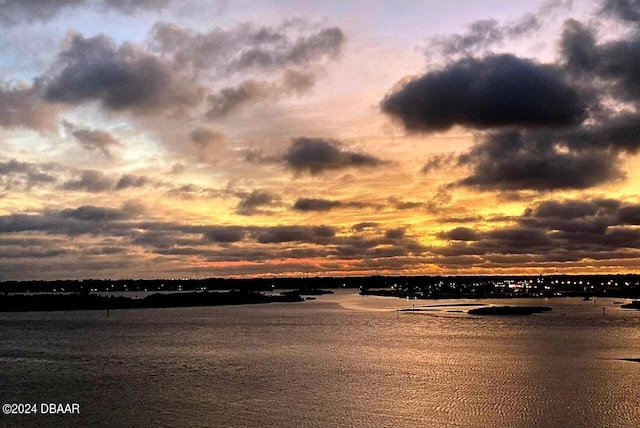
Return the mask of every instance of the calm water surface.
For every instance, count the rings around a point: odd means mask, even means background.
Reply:
[[[493,302],[500,304],[539,304],[553,307],[553,312],[526,317],[481,317],[448,311],[462,308],[437,308],[421,313],[396,313],[396,308],[468,301],[414,301],[359,295],[349,290],[300,303],[198,308],[124,310],[112,311],[109,318],[101,311],[0,314],[0,403],[80,403],[81,415],[0,415],[0,426],[262,427],[385,427],[446,426],[457,427],[640,427],[640,364],[623,358],[640,358],[640,312],[624,311],[607,298],[591,302],[567,298]]]

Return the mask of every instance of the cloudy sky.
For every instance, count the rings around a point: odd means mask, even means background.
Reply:
[[[1,0],[0,13],[0,279],[296,276],[300,275],[590,273],[640,272],[640,114],[640,0],[564,1],[395,1]]]

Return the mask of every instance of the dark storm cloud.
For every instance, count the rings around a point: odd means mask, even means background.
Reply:
[[[264,155],[262,150],[248,149],[243,152],[244,160],[249,163],[266,165],[271,164],[277,164],[282,161],[279,157],[275,156]]]
[[[635,23],[640,21],[640,1],[636,0],[605,0],[602,8],[602,12],[615,17],[621,20]]]
[[[0,22],[7,24],[16,24],[21,22],[46,21],[58,15],[63,11],[73,9],[77,7],[85,5],[90,6],[96,6],[102,8],[110,8],[125,13],[133,13],[141,9],[159,9],[167,6],[170,0],[43,0],[4,0],[0,2]]]
[[[0,126],[7,128],[13,128],[20,127],[29,128],[40,131],[53,129],[58,109],[42,100],[35,89],[31,87],[10,87],[0,82]]]
[[[552,200],[540,202],[533,207],[526,210],[524,214],[516,221],[524,227],[529,227],[547,230],[557,234],[572,234],[576,236],[580,234],[604,234],[610,226],[616,223],[617,213],[621,205],[620,201],[609,199],[594,199],[592,200],[568,200],[558,201]]]
[[[423,172],[427,173],[448,167],[459,166],[468,168],[468,175],[456,184],[504,192],[532,191],[536,192],[569,189],[585,189],[626,178],[622,167],[625,154],[637,154],[640,149],[640,117],[636,112],[640,98],[640,35],[637,31],[623,33],[621,38],[602,42],[597,23],[586,24],[570,19],[565,22],[560,44],[561,61],[555,65],[541,65],[509,55],[491,55],[479,58],[468,57],[451,62],[438,71],[433,71],[407,82],[385,97],[381,104],[383,111],[401,121],[408,131],[445,131],[455,125],[484,130],[475,134],[476,142],[465,154],[433,155],[424,165]],[[440,40],[449,42],[450,51],[464,52],[467,46],[481,46],[499,41],[503,35],[496,21],[479,21],[471,27],[469,33]],[[605,1],[602,12],[629,21],[634,21],[640,4],[635,1]]]
[[[72,253],[71,251],[60,248],[55,249],[39,248],[18,248],[20,249],[12,248],[4,248],[0,247],[0,259],[17,259],[21,258],[34,259],[50,258]]]
[[[358,225],[353,229],[357,234],[346,236],[337,236],[333,239],[331,249],[331,254],[339,258],[368,261],[379,258],[385,258],[406,257],[412,255],[418,255],[424,253],[426,248],[414,239],[407,236],[407,228],[401,227],[387,230],[383,232],[375,225],[369,227],[366,223],[362,223],[366,226]],[[359,234],[363,231],[364,235]]]
[[[439,234],[439,236],[441,239],[453,241],[475,241],[479,240],[479,234],[472,229],[465,227],[458,227],[443,233]]]
[[[193,143],[202,148],[205,148],[211,145],[224,141],[226,137],[224,133],[215,130],[207,127],[196,127],[189,135],[190,139]]]
[[[555,218],[572,219],[598,215],[610,215],[617,210],[621,205],[620,201],[612,199],[596,199],[592,200],[572,200],[560,201],[552,200],[544,201],[536,205],[534,209],[527,212],[528,215],[535,218]]]
[[[244,261],[265,262],[269,260],[278,260],[302,258],[322,258],[322,260],[336,265],[340,263],[338,259],[346,259],[366,264],[370,262],[380,264],[382,259],[396,259],[395,264],[405,264],[406,260],[397,258],[415,255],[424,252],[424,247],[411,238],[388,239],[383,236],[376,236],[365,238],[358,236],[336,236],[330,237],[332,230],[322,231],[325,227],[317,227],[299,226],[291,227],[284,234],[281,226],[256,228],[252,227],[246,228],[254,237],[264,233],[279,234],[277,243],[267,239],[262,247],[251,246],[249,241],[237,243],[240,236],[234,234],[231,238],[234,242],[221,242],[209,241],[225,248],[219,249],[171,246],[164,245],[169,242],[158,242],[165,246],[155,249],[155,253],[169,255],[197,255],[205,258],[209,261]],[[321,236],[320,241],[317,234]]]
[[[296,200],[292,207],[293,210],[300,211],[329,211],[334,208],[341,207],[343,206],[343,202],[339,201],[323,199],[313,198],[301,198]]]
[[[486,133],[478,137],[479,141],[468,152],[458,156],[458,163],[471,167],[471,174],[461,181],[460,184],[486,189],[496,189],[504,191],[521,190],[530,190],[539,191],[561,189],[583,189],[624,178],[625,174],[620,168],[622,161],[622,153],[636,154],[640,148],[640,118],[637,114],[623,113],[621,114],[608,114],[589,124],[573,128],[522,131],[508,130]]]
[[[0,239],[0,259],[17,259],[21,258],[30,259],[37,258],[35,259],[56,257],[62,255],[75,253],[66,246],[67,242],[63,240],[52,238],[30,238],[24,237],[22,238],[4,238]]]
[[[637,32],[632,34],[627,38],[598,44],[596,30],[574,20],[566,20],[561,42],[561,52],[566,62],[567,68],[578,76],[588,79],[601,79],[611,85],[609,92],[621,100],[640,102],[640,36]],[[607,92],[600,88],[600,92]]]
[[[640,248],[640,229],[634,226],[640,223],[640,204],[625,204],[620,201],[611,199],[592,199],[590,200],[554,200],[542,201],[527,209],[521,216],[514,219],[515,224],[486,231],[480,231],[468,228],[456,228],[439,234],[439,238],[450,241],[448,246],[431,248],[434,253],[450,256],[471,255],[479,255],[496,263],[500,263],[499,257],[514,255],[525,255],[538,262],[554,262],[577,261],[585,259],[613,259],[625,256],[626,252]]]
[[[567,67],[570,71],[578,73],[585,71],[592,71],[597,67],[599,60],[596,50],[596,35],[594,30],[575,20],[570,19],[565,21],[560,46],[560,50],[566,62]]]
[[[406,231],[406,229],[401,227],[402,228],[396,228],[385,231],[385,236],[386,238],[396,240],[404,238]]]
[[[212,242],[217,243],[230,243],[239,242],[243,240],[247,236],[247,231],[241,227],[228,226],[226,227],[217,227],[209,228],[204,234],[205,239]]]
[[[194,247],[213,243],[223,245],[240,243],[275,244],[301,243],[327,245],[334,243],[335,239],[336,229],[328,226],[301,226],[297,225],[289,226],[205,226],[195,227],[173,223],[130,223],[126,227],[131,229],[142,230],[146,236],[137,242],[153,246],[160,246],[167,247],[166,243],[172,242],[176,245],[184,245]],[[238,255],[238,259],[251,260],[251,247],[244,247]],[[228,247],[224,253],[218,254],[222,259],[230,256]],[[181,236],[186,240],[180,243],[176,240]],[[193,239],[200,235],[201,238]],[[197,254],[197,248],[193,254]]]
[[[49,251],[68,251],[68,240],[55,238],[58,236],[78,237],[83,234],[93,238],[90,244],[74,238],[74,252],[90,255],[122,254],[133,245],[139,246],[141,250],[164,256],[192,256],[209,261],[244,261],[263,262],[301,258],[321,258],[329,264],[340,265],[340,259],[357,261],[368,266],[396,266],[411,264],[405,257],[415,257],[424,253],[426,248],[407,234],[405,227],[382,230],[376,223],[364,223],[355,226],[351,234],[338,234],[339,230],[330,226],[289,225],[285,226],[245,226],[193,225],[169,222],[140,221],[137,214],[128,207],[115,208],[88,206],[60,210],[46,210],[38,214],[16,214],[0,217],[0,247],[6,243],[14,248],[17,244],[14,240],[38,239],[44,242],[23,242],[25,247],[42,247],[42,253]]]
[[[218,198],[226,196],[229,196],[228,192],[215,188],[199,186],[192,183],[179,184],[167,183],[163,184],[168,187],[167,194],[172,197],[176,197],[184,199],[191,199],[198,198],[209,199]]]
[[[218,28],[207,33],[199,33],[185,29],[173,24],[157,23],[151,33],[151,46],[165,58],[170,58],[175,70],[186,70],[196,76],[206,73],[210,76],[226,78],[238,72],[246,73],[261,73],[259,78],[251,77],[231,86],[222,86],[207,96],[208,110],[205,116],[211,119],[224,118],[250,105],[271,100],[276,101],[288,96],[299,96],[309,91],[321,74],[326,62],[338,57],[344,43],[344,35],[339,28],[324,28],[319,30],[294,32],[294,26],[284,25],[277,27],[258,27],[252,24],[243,24],[231,29]],[[280,78],[270,78],[275,72]]]
[[[616,219],[615,224],[630,225],[640,225],[640,205],[630,205],[622,207],[618,210]]]
[[[131,243],[135,245],[139,245],[145,247],[150,247],[157,250],[162,249],[192,247],[196,247],[202,244],[201,240],[193,238],[185,237],[183,235],[170,232],[151,230],[153,231],[147,231],[135,233]]]
[[[150,181],[147,177],[130,174],[126,174],[121,176],[115,185],[114,190],[121,190],[129,188],[137,188],[142,187],[150,183]]]
[[[111,190],[114,185],[113,179],[98,171],[92,170],[84,170],[77,179],[67,180],[61,187],[66,190],[93,192],[103,192]]]
[[[54,242],[60,244],[65,243],[65,239],[58,239],[38,237],[39,238],[27,237],[2,237],[0,240],[0,246],[6,247],[15,246],[43,246]]]
[[[247,216],[262,214],[271,214],[271,212],[263,209],[265,207],[272,207],[278,204],[280,200],[278,196],[264,190],[254,190],[249,193],[242,193],[239,195],[241,198],[235,210],[236,214]]]
[[[0,162],[0,188],[5,191],[21,191],[28,190],[35,186],[50,184],[56,182],[56,177],[52,174],[57,167],[52,164],[43,164],[23,162],[19,162],[15,160]]]
[[[336,230],[330,226],[275,226],[266,228],[258,233],[257,238],[257,242],[264,244],[269,244],[291,242],[305,242],[323,244],[327,243],[335,236]]]
[[[261,244],[302,243],[325,245],[336,244],[336,228],[328,226],[301,226],[297,225],[283,226],[242,226],[194,225],[171,222],[140,221],[139,212],[126,205],[119,208],[84,206],[59,210],[45,210],[38,214],[15,214],[0,216],[0,233],[6,234],[26,232],[39,232],[50,235],[60,235],[73,236],[85,234],[96,236],[102,236],[106,239],[116,238],[129,240],[138,245],[167,248],[173,246],[196,247],[212,243],[221,244],[230,244],[243,241]]]
[[[124,211],[117,209],[93,206],[81,206],[74,209],[66,209],[62,210],[57,214],[62,218],[70,218],[83,221],[106,221],[121,220],[129,218],[130,214]]]
[[[291,66],[304,67],[337,57],[340,53],[345,42],[345,37],[341,29],[334,27],[320,29],[310,34],[290,34],[290,27],[257,27],[251,24],[244,24],[228,30],[218,28],[206,33],[198,33],[169,23],[157,23],[152,30],[152,41],[158,50],[173,55],[174,61],[182,66],[188,66],[198,69],[216,68],[224,74],[253,69],[263,70],[278,69]]]
[[[100,192],[118,191],[126,189],[143,187],[152,183],[152,180],[144,176],[140,176],[132,174],[124,174],[119,177],[108,175],[96,170],[84,170],[77,173],[76,177],[65,181],[61,186],[62,190],[75,191],[81,191],[93,193]]]
[[[459,161],[463,165],[469,165],[472,173],[458,183],[483,189],[513,190],[528,189],[538,191],[561,189],[584,189],[625,177],[624,173],[617,168],[617,156],[608,153],[586,149],[579,151],[561,150],[553,136],[544,132],[523,132],[507,130],[489,134],[467,153],[460,156]]]
[[[616,152],[623,152],[636,153],[640,148],[640,118],[637,114],[625,113],[615,114],[605,116],[599,123],[588,126],[583,126],[577,129],[562,133],[557,136],[558,140],[565,142],[568,147],[574,150],[591,149],[607,149]]]
[[[65,121],[64,120],[63,125],[83,147],[89,150],[99,150],[106,156],[110,158],[112,156],[110,148],[120,146],[120,142],[111,134],[104,131],[79,127]]]
[[[107,108],[113,110],[123,110],[128,109],[140,113],[153,113],[162,112],[180,114],[184,108],[196,105],[202,100],[203,90],[187,79],[178,77],[163,61],[131,44],[124,44],[119,47],[109,38],[103,35],[87,38],[75,32],[67,36],[65,49],[59,53],[55,65],[49,75],[38,79],[36,85],[46,100],[71,104],[99,100]]]
[[[207,98],[210,107],[206,115],[210,119],[222,118],[241,109],[246,106],[269,100],[276,100],[288,95],[302,95],[313,87],[315,83],[316,75],[312,73],[307,73],[290,70],[286,70],[280,83],[252,80],[246,80],[234,87],[227,87],[223,88],[216,93],[210,94]]]
[[[117,209],[104,207],[90,206],[82,206],[61,210],[45,210],[39,214],[15,214],[0,216],[0,233],[39,232],[50,234],[73,236],[83,234],[115,236],[123,236],[129,232],[129,225],[120,221],[133,218],[135,214],[124,208]]]
[[[449,246],[431,248],[432,252],[446,256],[454,256],[473,255],[482,256],[494,254],[500,255],[507,254],[542,254],[552,251],[554,247],[554,241],[542,230],[528,228],[510,227],[509,228],[499,229],[483,233],[478,235],[477,239],[472,241],[460,240],[454,240]]]
[[[496,242],[501,246],[508,248],[517,248],[515,249],[525,248],[548,247],[551,243],[550,239],[543,230],[533,228],[519,227],[509,227],[502,229],[498,229],[485,232],[485,239]]]
[[[247,80],[235,87],[228,87],[221,89],[218,93],[207,96],[210,108],[206,115],[210,118],[218,118],[225,117],[231,113],[236,111],[246,105],[255,103],[269,98],[274,93],[274,89],[270,83],[252,80]]]
[[[345,201],[331,200],[319,198],[298,198],[291,207],[294,211],[310,212],[318,211],[317,212],[329,211],[335,208],[344,209],[352,209],[356,210],[371,209],[377,210],[383,207],[377,204],[355,201]]]
[[[481,59],[465,58],[448,65],[443,70],[431,72],[407,82],[385,97],[381,104],[382,111],[400,120],[407,130],[428,132],[449,130],[454,124],[480,129],[503,126],[516,126],[531,127],[576,125],[585,118],[585,108],[576,90],[566,84],[563,80],[561,72],[555,67],[539,64],[507,54],[491,55]]]
[[[318,174],[330,170],[344,169],[350,167],[375,167],[384,164],[382,160],[367,154],[359,153],[343,149],[338,141],[318,138],[312,138],[302,137],[294,140],[292,144],[283,157],[285,164],[289,167],[298,172],[308,172],[312,174]]]

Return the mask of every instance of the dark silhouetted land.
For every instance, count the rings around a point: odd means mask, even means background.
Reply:
[[[204,292],[193,292],[154,294],[139,299],[127,297],[101,296],[94,294],[17,294],[0,296],[0,312],[49,311],[92,310],[150,308],[187,307],[250,304],[280,302],[299,302],[304,300],[298,293],[289,293],[278,295],[268,295],[256,292],[233,291],[225,292]]]
[[[467,312],[472,315],[496,315],[505,316],[524,315],[528,315],[550,311],[553,309],[549,307],[537,306],[489,306],[485,307],[471,309]]]
[[[303,296],[311,296],[331,293],[330,289],[359,288],[360,294],[415,299],[463,299],[557,297],[585,297],[640,298],[640,276],[628,274],[614,275],[550,275],[528,276],[385,276],[351,277],[305,277],[233,279],[219,278],[187,279],[102,279],[35,281],[6,281],[0,283],[0,311],[93,309],[151,307],[200,306],[263,303],[274,301],[295,301]],[[163,296],[170,292],[181,292],[168,297],[148,297],[144,299],[131,299],[127,297],[106,297],[105,294],[122,292],[160,292]],[[265,295],[260,293],[267,291],[272,293],[276,290],[291,290],[280,296]],[[639,309],[640,305],[622,305],[624,309]],[[228,291],[224,293],[201,294],[207,291]]]
[[[640,310],[640,301],[635,300],[630,303],[621,305],[621,308],[626,309],[631,309]]]
[[[291,290],[299,290],[301,294],[313,295],[318,289],[359,288],[363,294],[387,295],[398,297],[437,298],[450,298],[463,297],[468,298],[507,297],[568,296],[581,297],[588,295],[595,297],[611,297],[640,298],[640,275],[625,274],[613,275],[557,275],[521,276],[400,276],[334,277],[242,278],[160,279],[108,279],[12,281],[0,282],[0,293],[49,292],[169,291],[240,290],[244,291]]]

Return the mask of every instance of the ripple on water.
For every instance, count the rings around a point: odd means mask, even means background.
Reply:
[[[26,397],[45,400],[63,397],[80,402],[87,412],[74,422],[79,426],[181,426],[378,427],[382,426],[541,427],[640,426],[640,412],[636,399],[640,375],[635,359],[640,358],[640,313],[624,313],[612,305],[603,319],[600,307],[567,298],[543,303],[555,310],[537,317],[511,318],[472,317],[462,313],[439,313],[397,315],[395,309],[407,306],[405,301],[337,293],[308,304],[131,311],[117,311],[108,319],[88,313],[70,314],[4,315],[0,330],[0,399],[13,401]],[[24,425],[25,420],[16,418],[14,427]],[[40,418],[25,422],[47,424]]]

